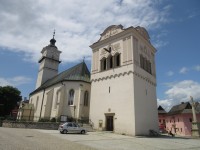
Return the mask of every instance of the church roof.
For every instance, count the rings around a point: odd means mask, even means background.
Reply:
[[[37,92],[60,82],[67,81],[82,81],[90,83],[90,73],[85,62],[84,62],[77,64],[77,65],[66,70],[60,73],[56,76],[48,80],[41,85],[41,86],[31,93],[29,94],[32,95]]]

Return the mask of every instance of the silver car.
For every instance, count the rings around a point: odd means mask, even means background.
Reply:
[[[73,122],[67,122],[65,123],[61,125],[60,125],[58,130],[59,130],[61,134],[74,133],[78,133],[85,134],[87,131],[83,128],[81,127],[77,124]]]

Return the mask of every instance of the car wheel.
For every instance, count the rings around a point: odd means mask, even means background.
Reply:
[[[63,134],[63,131],[60,131],[61,134]]]
[[[83,130],[82,129],[81,134],[85,134],[85,130]]]
[[[63,130],[63,133],[66,134],[67,134],[67,130]]]

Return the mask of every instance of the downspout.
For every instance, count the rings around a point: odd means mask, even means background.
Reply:
[[[40,113],[39,120],[41,119],[41,116],[43,105],[44,98],[45,90],[44,88],[43,93],[42,101]]]

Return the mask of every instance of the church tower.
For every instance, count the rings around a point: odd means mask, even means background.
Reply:
[[[158,116],[157,109],[156,86],[155,54],[156,50],[150,42],[150,38],[145,28],[139,26],[135,28],[131,26],[131,27],[125,29],[122,25],[112,25],[105,29],[99,40],[90,46],[92,49],[92,59],[91,82],[90,119],[94,128],[98,130],[102,130],[113,131],[120,134],[137,135],[148,135],[150,130],[158,131]]]
[[[38,62],[40,64],[39,67],[38,77],[37,78],[36,89],[42,85],[43,83],[47,81],[47,80],[52,78],[58,74],[58,68],[59,64],[61,61],[59,59],[61,51],[57,50],[59,49],[55,46],[56,40],[54,38],[55,34],[55,30],[53,36],[54,37],[50,40],[50,44],[42,49],[41,54],[42,52],[42,56]]]

